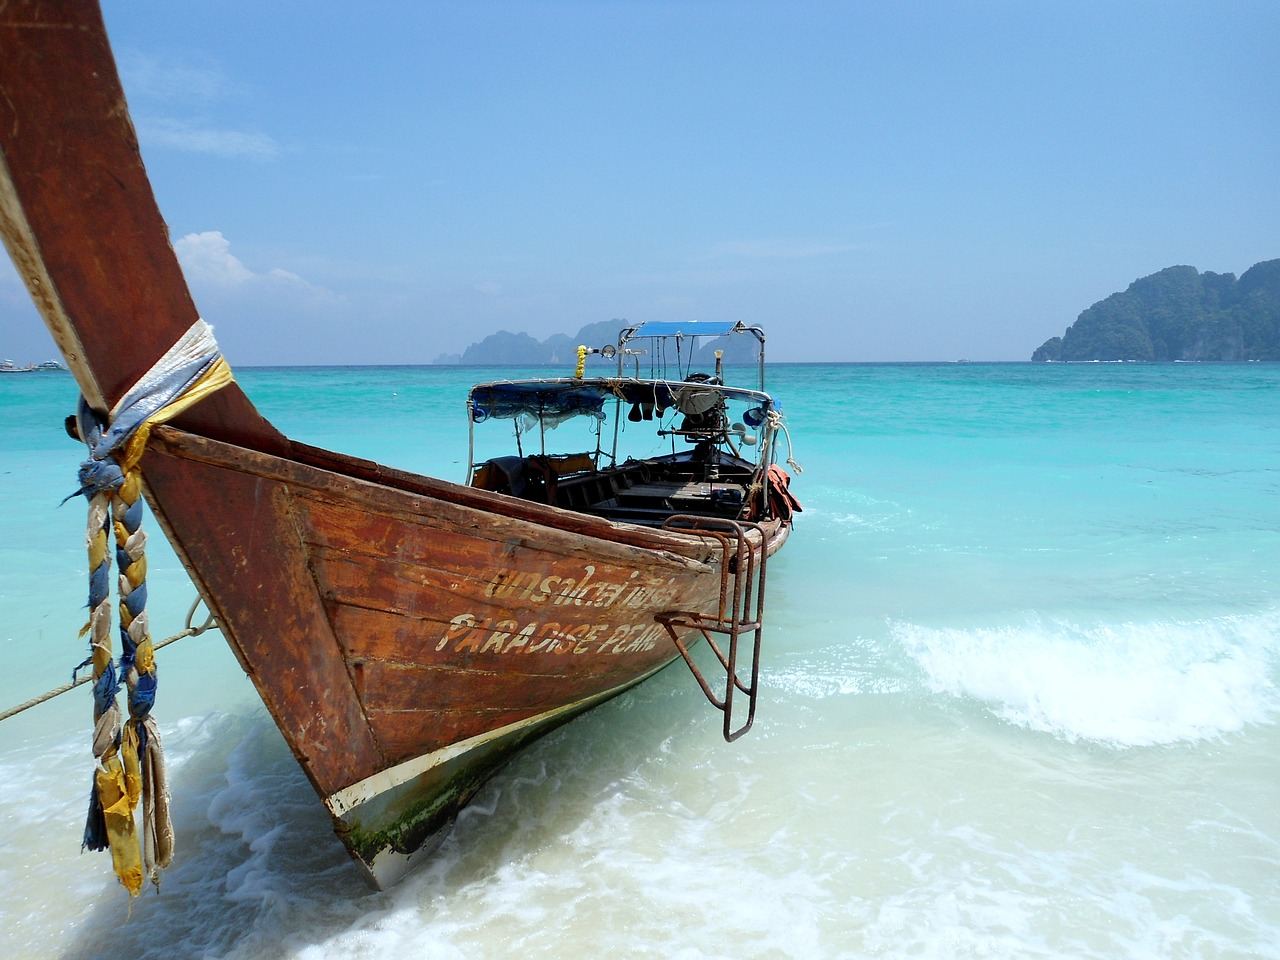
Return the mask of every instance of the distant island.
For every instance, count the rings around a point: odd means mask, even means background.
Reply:
[[[577,349],[580,344],[596,349],[617,342],[619,332],[630,324],[624,320],[608,320],[585,325],[573,336],[557,334],[540,341],[528,334],[500,331],[472,344],[461,354],[445,354],[437,357],[433,363],[483,366],[566,366],[572,368],[577,363]],[[713,350],[725,348],[726,344],[717,339],[704,342],[692,358],[692,363],[710,369],[714,367]],[[745,350],[747,355],[734,357],[732,348],[725,356],[725,362],[751,362],[754,358],[748,345],[738,344],[739,351]],[[588,363],[616,365],[617,361],[606,361],[597,355],[588,358]]]
[[[541,342],[525,332],[515,333],[500,331],[472,344],[461,354],[444,354],[436,358],[435,363],[486,366],[530,366],[576,364],[577,346],[582,344],[598,348],[607,343],[616,343],[618,331],[626,325],[626,321],[612,320],[590,324],[580,329],[575,337],[558,333]]]
[[[1192,266],[1172,266],[1133,282],[1126,291],[1114,294],[1084,310],[1061,337],[1053,337],[1034,351],[1032,361],[1280,360],[1280,259],[1257,263],[1237,279],[1234,274],[1202,273]]]

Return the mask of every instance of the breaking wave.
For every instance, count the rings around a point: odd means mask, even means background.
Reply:
[[[1277,653],[1280,649],[1280,611],[1264,614],[1189,621],[1165,621],[1086,625],[1033,621],[1020,626],[960,629],[934,628],[899,622],[891,624],[892,634],[925,674],[926,686],[934,692],[981,701],[991,713],[1007,722],[1074,741],[1080,739],[1127,747],[1201,740],[1235,732],[1250,724],[1273,722],[1280,713],[1280,691],[1277,687]]]

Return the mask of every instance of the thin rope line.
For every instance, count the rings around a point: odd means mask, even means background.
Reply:
[[[40,705],[93,680],[92,675],[85,675],[0,713],[0,721],[8,719],[36,706]],[[158,650],[181,639],[202,634],[210,629],[220,629],[213,615],[209,614],[203,623],[198,626],[192,626],[192,619],[201,601],[197,599],[193,604],[187,616],[185,629],[155,644],[153,649]]]

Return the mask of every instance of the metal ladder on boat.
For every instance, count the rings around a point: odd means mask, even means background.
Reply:
[[[723,714],[723,733],[725,740],[731,742],[746,733],[753,723],[759,686],[759,661],[763,624],[766,572],[765,533],[759,524],[728,519],[688,515],[673,515],[664,524],[664,529],[692,534],[715,542],[720,553],[720,585],[718,602],[713,612],[669,611],[655,615],[655,620],[664,626],[710,703]],[[725,672],[724,694],[720,696],[698,666],[682,633],[694,630],[705,640]],[[735,695],[741,693],[747,701],[745,721],[735,729]],[[742,671],[741,640],[749,636],[750,665]],[[749,529],[758,532],[758,546],[753,545],[748,535]]]

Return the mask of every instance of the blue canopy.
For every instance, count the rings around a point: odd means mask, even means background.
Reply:
[[[743,332],[751,330],[739,321],[649,321],[635,325],[628,339],[640,337],[697,336],[721,336],[736,332]]]

